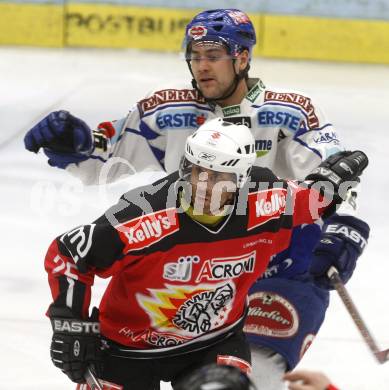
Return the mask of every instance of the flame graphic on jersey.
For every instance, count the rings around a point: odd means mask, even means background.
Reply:
[[[179,286],[165,285],[169,288],[162,290],[149,289],[152,297],[141,294],[137,294],[138,303],[142,306],[149,316],[151,321],[151,325],[155,328],[177,328],[172,322],[173,318],[182,304],[195,295],[202,292],[209,291],[208,289],[201,288],[193,289],[193,286]]]

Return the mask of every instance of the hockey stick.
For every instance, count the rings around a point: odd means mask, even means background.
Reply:
[[[86,382],[86,384],[78,384],[76,388],[76,390],[123,390],[123,386],[112,383],[105,380],[98,379],[94,373],[93,369],[89,366],[84,376],[84,378]]]
[[[389,349],[384,350],[380,351],[375,341],[362,318],[359,312],[347,290],[342,281],[336,268],[332,266],[328,271],[327,274],[333,286],[336,290],[338,294],[358,329],[370,350],[374,355],[378,362],[382,364],[389,360]]]
[[[85,379],[87,383],[91,390],[103,390],[103,386],[101,385],[99,381],[94,374],[90,367],[89,366],[85,374]]]

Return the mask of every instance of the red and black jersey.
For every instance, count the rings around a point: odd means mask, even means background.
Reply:
[[[181,208],[178,198],[179,190],[188,183],[180,181],[177,172],[148,186],[133,190],[123,195],[119,202],[93,223],[76,227],[54,240],[48,251],[45,263],[54,300],[53,307],[69,306],[75,315],[86,316],[90,300],[90,289],[95,275],[102,277],[112,277],[101,302],[100,309],[101,332],[105,337],[130,349],[146,352],[175,350],[211,340],[232,329],[243,320],[248,289],[266,269],[271,256],[288,247],[293,226],[310,223],[319,217],[313,201],[319,199],[313,191],[294,182],[281,181],[266,168],[254,168],[251,175],[251,182],[241,189],[230,212],[219,225],[213,228],[200,224],[188,216]],[[310,209],[316,211],[317,215],[311,216]]]

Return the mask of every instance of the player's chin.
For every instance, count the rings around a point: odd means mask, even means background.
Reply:
[[[211,100],[220,96],[219,90],[214,85],[210,85],[210,83],[206,84],[204,83],[200,83],[199,88],[202,94],[206,99],[210,99]]]

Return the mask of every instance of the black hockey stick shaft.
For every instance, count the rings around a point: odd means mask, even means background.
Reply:
[[[91,389],[92,390],[103,390],[103,386],[101,385],[99,381],[96,377],[93,371],[89,366],[85,374],[85,379],[88,385]]]
[[[369,348],[374,355],[377,360],[381,364],[389,360],[389,349],[380,351],[377,344],[374,339],[367,327],[359,312],[346,288],[343,283],[339,275],[338,271],[335,267],[331,267],[328,271],[328,276],[330,280],[332,285],[333,285],[355,324]]]

